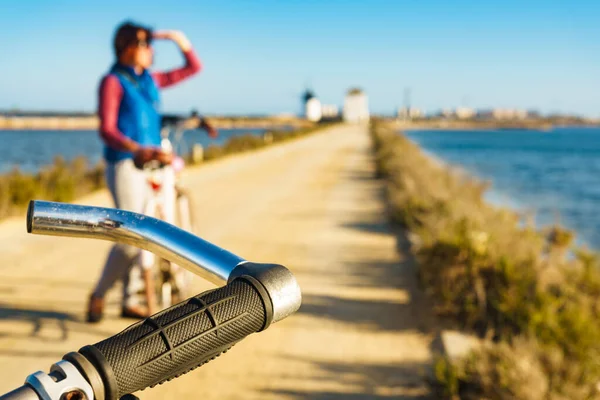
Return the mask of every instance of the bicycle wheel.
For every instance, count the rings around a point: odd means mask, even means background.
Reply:
[[[181,229],[194,233],[193,212],[192,202],[188,193],[186,190],[178,186],[176,188],[177,192],[176,205],[176,214],[178,225]],[[176,303],[183,300],[187,297],[187,293],[192,274],[192,273],[180,267],[175,264],[171,264],[171,285],[173,302]]]
[[[160,258],[158,262],[159,270],[159,282],[158,293],[161,307],[164,309],[169,307],[178,302],[173,298],[173,288],[172,267],[171,262],[165,259]]]
[[[180,187],[177,187],[176,209],[177,209],[178,226],[185,230],[193,233],[194,231],[192,204],[189,194],[186,190]]]

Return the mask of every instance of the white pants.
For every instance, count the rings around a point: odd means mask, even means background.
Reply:
[[[154,216],[149,206],[160,204],[162,209],[162,216],[167,222],[174,223],[175,183],[175,176],[172,167],[161,168],[162,187],[159,192],[154,192],[148,182],[148,177],[147,173],[136,168],[131,158],[115,163],[108,163],[106,170],[106,180],[116,208]],[[142,275],[142,268],[153,268],[154,258],[152,254],[129,245],[116,243],[112,248],[105,263],[103,271],[94,291],[94,296],[103,298],[107,292],[119,279],[123,279],[123,296],[122,305],[126,307],[137,306],[145,301],[144,289],[144,283]]]

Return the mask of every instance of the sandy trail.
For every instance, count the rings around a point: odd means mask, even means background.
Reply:
[[[139,394],[142,399],[186,398],[191,399],[419,399],[431,397],[425,379],[431,366],[432,323],[416,287],[413,264],[397,250],[397,241],[385,221],[381,182],[374,180],[366,127],[339,126],[300,140],[219,161],[189,170],[185,180],[195,199],[198,233],[204,238],[250,260],[261,262],[276,262],[288,266],[296,275],[303,290],[303,306],[297,314],[238,344],[225,356],[173,382]],[[110,244],[99,241],[26,235],[24,218],[14,218],[0,223],[0,373],[0,394],[22,384],[27,373],[47,368],[65,353],[95,342],[126,327],[130,322],[118,318],[118,289],[111,293],[107,318],[99,326],[82,323],[83,312],[89,291],[96,280]],[[110,205],[106,192],[99,192],[78,202],[83,204]],[[198,279],[196,284],[198,291],[211,287]]]

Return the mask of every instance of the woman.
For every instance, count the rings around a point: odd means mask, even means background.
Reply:
[[[170,165],[173,155],[161,150],[159,99],[159,90],[176,84],[197,73],[201,67],[200,61],[194,52],[189,41],[183,33],[175,31],[153,32],[148,28],[128,22],[117,29],[114,39],[115,63],[101,81],[99,92],[100,135],[105,145],[104,156],[107,165],[106,179],[116,207],[125,210],[142,213],[149,194],[145,173],[137,167],[156,159],[163,165]],[[139,265],[140,249],[117,243],[111,250],[100,278],[90,298],[87,316],[88,322],[98,322],[102,319],[105,294],[118,279],[124,278],[122,317],[141,318],[153,313],[154,295],[150,270],[140,271]],[[167,72],[149,72],[153,59],[152,40],[169,40],[178,45],[186,61],[183,67]],[[143,306],[140,297],[133,294],[145,286],[147,307]]]

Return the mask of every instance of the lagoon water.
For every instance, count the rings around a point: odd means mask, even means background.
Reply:
[[[102,156],[102,146],[97,131],[29,131],[0,130],[0,173],[4,173],[16,167],[25,172],[35,172],[42,167],[52,163],[56,156],[61,156],[67,160],[71,160],[78,156],[84,156],[93,164],[99,162]],[[195,130],[186,132],[181,144],[182,151],[188,152],[194,142],[205,146],[212,144],[223,144],[229,137],[245,134],[263,134],[266,129],[219,129],[219,138],[215,140],[211,139],[202,131]]]
[[[548,132],[508,130],[490,131],[411,131],[406,133],[409,138],[443,161],[460,167],[485,180],[491,181],[493,188],[489,196],[493,201],[535,213],[538,224],[543,225],[559,222],[576,230],[581,241],[600,250],[600,128],[558,128]]]

